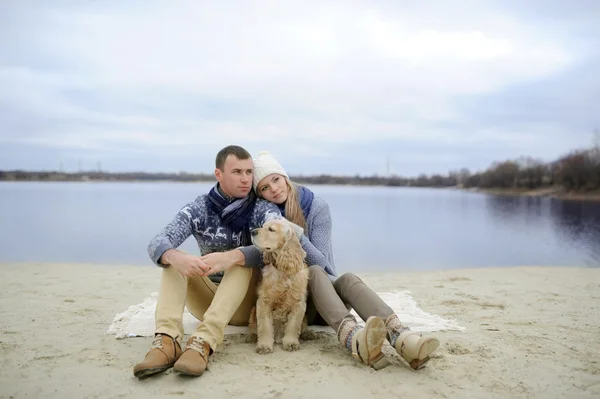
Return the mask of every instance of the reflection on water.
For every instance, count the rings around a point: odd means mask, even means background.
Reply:
[[[551,213],[556,232],[564,239],[581,250],[586,256],[587,264],[598,266],[600,265],[600,208],[595,204],[587,202],[576,202],[551,200]]]
[[[549,234],[548,226],[553,234],[560,238],[556,243],[565,251],[577,251],[585,265],[594,266],[600,266],[600,204],[588,201],[566,201],[550,198],[532,197],[487,196],[487,201],[489,212],[500,223],[511,226],[514,230],[525,226],[529,228],[533,227],[537,229],[539,235]]]

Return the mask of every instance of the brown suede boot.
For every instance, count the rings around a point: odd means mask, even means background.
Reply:
[[[173,366],[182,353],[181,348],[178,342],[168,335],[159,333],[155,335],[150,351],[146,355],[144,360],[140,363],[134,366],[134,377],[143,378],[164,371]]]
[[[209,354],[210,356],[211,349],[208,343],[201,338],[196,336],[191,336],[189,339],[185,350],[174,366],[174,371],[185,375],[194,376],[201,376],[207,368]]]

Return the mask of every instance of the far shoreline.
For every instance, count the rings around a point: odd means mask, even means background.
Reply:
[[[550,187],[536,188],[534,189],[522,188],[466,188],[456,187],[467,191],[491,195],[512,197],[545,197],[563,200],[581,201],[600,202],[600,190],[596,190],[584,192],[571,191],[567,191],[561,188]]]
[[[545,197],[563,200],[579,201],[600,202],[600,189],[588,191],[568,191],[561,187],[543,187],[530,189],[528,188],[487,188],[455,186],[428,186],[406,185],[372,184],[358,184],[350,182],[303,182],[302,179],[297,179],[298,183],[308,185],[358,187],[375,187],[408,188],[462,190],[468,192],[479,193],[498,196],[515,197]],[[159,179],[84,179],[0,179],[0,183],[6,182],[7,183],[183,183],[187,184],[202,183],[213,183],[216,181],[207,179],[191,180]]]

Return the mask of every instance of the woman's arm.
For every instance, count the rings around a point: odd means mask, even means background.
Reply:
[[[333,251],[331,241],[332,221],[329,206],[327,202],[317,197],[314,201],[307,222],[311,224],[308,227],[309,237],[303,236],[300,241],[304,250],[306,251],[307,255],[306,259],[309,266],[316,265],[320,265],[329,275],[336,276],[336,272],[333,257]]]

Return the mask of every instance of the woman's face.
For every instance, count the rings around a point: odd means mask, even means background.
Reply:
[[[257,186],[257,190],[258,194],[266,200],[278,204],[282,204],[287,200],[288,194],[288,186],[285,177],[279,174],[272,174],[267,176],[260,181]]]

